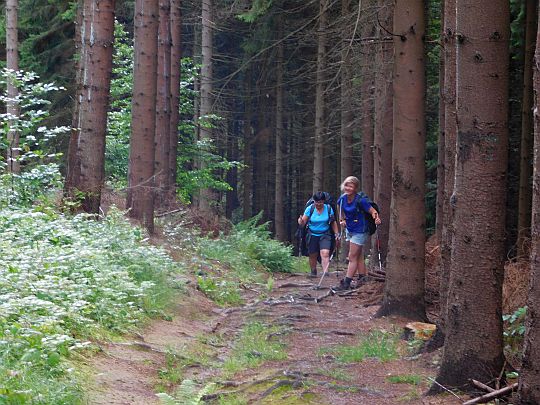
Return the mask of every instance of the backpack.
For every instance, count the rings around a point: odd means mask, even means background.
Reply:
[[[309,256],[308,251],[307,243],[307,239],[309,228],[309,219],[308,222],[305,226],[301,227],[299,226],[297,230],[296,235],[299,241],[299,245],[298,249],[302,256]],[[325,206],[331,207],[335,217],[337,211],[336,210],[335,202],[332,196],[328,192],[324,192],[325,198]],[[315,207],[313,199],[314,198],[310,198],[304,205],[304,212],[310,205],[311,208],[308,214],[308,218],[312,217]],[[332,246],[331,251],[333,250],[335,242],[333,237],[332,239]],[[332,226],[329,231],[333,234]]]
[[[380,214],[380,210],[377,204],[371,200],[367,194],[363,192],[359,192],[357,202],[357,211],[363,215],[367,226],[367,230],[370,236],[376,232],[377,228],[375,221],[369,212],[364,211],[360,203],[361,198],[366,198],[371,206],[376,210],[378,214]]]

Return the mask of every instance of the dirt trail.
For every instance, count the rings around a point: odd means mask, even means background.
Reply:
[[[314,298],[324,295],[329,289],[316,290],[302,285],[314,282],[303,276],[279,275],[271,293],[246,288],[243,292],[245,305],[232,308],[219,308],[193,287],[188,287],[188,292],[173,310],[172,319],[154,321],[145,330],[143,334],[119,343],[102,345],[103,352],[93,359],[91,369],[95,370],[94,387],[89,393],[87,404],[158,404],[159,400],[155,393],[157,388],[166,389],[170,392],[184,379],[192,380],[201,387],[213,380],[220,382],[217,392],[237,392],[246,402],[226,402],[233,403],[306,404],[458,404],[458,400],[452,396],[422,397],[429,384],[426,377],[435,377],[437,354],[407,357],[406,343],[400,343],[402,359],[390,361],[368,360],[349,364],[339,363],[329,348],[358,343],[358,334],[372,330],[399,331],[406,321],[398,319],[372,319],[377,307],[371,303],[380,295],[382,284],[373,281],[348,297],[328,296],[317,304]],[[279,327],[281,331],[275,337],[287,345],[287,359],[267,362],[258,367],[237,372],[232,379],[225,378],[220,366],[230,353],[243,326],[253,321]],[[421,381],[416,385],[388,382],[388,376],[417,376]],[[322,285],[328,287],[336,283],[336,277],[329,275]],[[209,403],[218,403],[210,394],[207,398]]]

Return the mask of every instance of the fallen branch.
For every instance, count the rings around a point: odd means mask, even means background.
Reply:
[[[493,399],[503,396],[510,393],[518,387],[518,383],[515,383],[511,385],[501,389],[495,390],[486,394],[468,401],[464,402],[464,405],[471,405],[475,404],[488,402]]]
[[[471,378],[471,383],[475,386],[488,392],[492,392],[496,390],[495,389],[491,387],[476,380],[472,379]]]
[[[285,283],[283,284],[278,286],[278,288],[300,288],[309,287],[313,287],[313,284],[311,283]]]
[[[464,401],[456,394],[452,391],[441,384],[434,379],[435,378],[428,377],[428,379],[447,392],[451,394],[457,398],[462,402]]]

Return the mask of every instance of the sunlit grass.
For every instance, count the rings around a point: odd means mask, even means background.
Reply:
[[[320,355],[329,353],[335,356],[337,361],[343,363],[350,363],[361,362],[368,358],[378,359],[383,362],[393,360],[398,358],[398,352],[397,339],[396,335],[379,331],[373,331],[361,337],[359,341],[356,345],[346,346],[346,345],[333,348],[321,348]]]

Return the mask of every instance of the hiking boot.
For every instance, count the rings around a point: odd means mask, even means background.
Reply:
[[[370,277],[366,275],[359,275],[359,276],[357,280],[357,286],[360,286],[365,284],[372,280],[370,278]]]
[[[351,289],[350,281],[348,284],[347,281],[345,279],[341,279],[339,285],[331,288],[333,289],[331,290],[338,291],[345,291]]]
[[[311,269],[311,271],[309,277],[314,278],[318,277],[317,276],[317,269]]]

